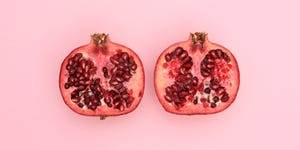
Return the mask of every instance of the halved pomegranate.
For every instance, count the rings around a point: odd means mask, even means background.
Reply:
[[[164,50],[157,61],[155,69],[155,88],[158,99],[166,111],[177,114],[184,114],[188,115],[197,114],[211,114],[223,111],[225,109],[230,106],[235,99],[239,88],[239,70],[237,62],[233,55],[229,50],[222,46],[209,41],[206,33],[200,33],[192,33],[190,37],[187,41],[176,43]]]
[[[89,44],[77,48],[70,53],[64,60],[61,66],[59,81],[59,85],[62,97],[66,105],[67,105],[75,112],[83,115],[92,116],[99,116],[103,117],[120,115],[128,113],[134,110],[140,102],[144,92],[144,71],[142,63],[137,54],[130,49],[122,45],[111,42],[107,34],[95,34],[91,36],[91,40]]]

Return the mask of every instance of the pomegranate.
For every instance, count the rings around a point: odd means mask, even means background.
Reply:
[[[79,47],[74,50],[66,57],[62,63],[60,71],[59,82],[60,91],[64,101],[67,106],[77,113],[89,116],[99,116],[102,118],[109,116],[115,116],[128,113],[134,110],[140,102],[144,92],[144,84],[145,84],[143,64],[137,54],[130,49],[122,45],[111,42],[107,34],[95,34],[91,36],[91,40],[89,44]]]
[[[156,94],[160,102],[165,110],[171,113],[186,115],[201,114],[211,114],[223,111],[232,104],[236,97],[239,87],[239,70],[237,62],[235,58],[231,52],[223,46],[210,42],[206,33],[201,33],[197,32],[191,34],[190,38],[187,41],[176,43],[172,45],[162,52],[157,61],[156,64],[154,76]]]

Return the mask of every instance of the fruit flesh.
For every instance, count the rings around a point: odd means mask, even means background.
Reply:
[[[166,111],[177,114],[210,114],[222,111],[228,107],[234,100],[239,87],[239,72],[237,62],[229,50],[222,46],[208,41],[207,35],[203,33],[194,33],[187,41],[176,43],[167,48],[160,56],[157,61],[155,71],[155,87],[156,93],[160,102]],[[176,91],[178,96],[182,101],[178,100],[173,95],[168,93],[166,88],[174,85],[180,75],[180,67],[183,64],[178,61],[178,57],[170,61],[168,55],[175,51],[179,46],[188,52],[188,56],[192,57],[192,67],[188,72],[198,79],[198,81],[196,93],[188,88],[186,91],[193,93],[187,96],[179,96],[180,92]],[[215,49],[219,49],[230,58],[229,62],[219,59],[214,63],[216,65],[211,75],[207,76],[203,74],[203,70],[200,66],[208,53]],[[209,87],[211,78],[216,78],[220,81],[219,86],[224,87],[225,91],[222,95],[217,96],[217,90],[213,90]],[[195,34],[202,35],[202,40],[195,41]],[[210,88],[210,93],[203,92],[205,88]],[[179,105],[175,103],[179,101]]]
[[[105,37],[105,41],[95,34],[92,36],[91,41],[88,45],[82,46],[72,51],[65,59],[62,64],[60,74],[60,78],[59,80],[61,93],[65,103],[75,112],[83,115],[94,116],[112,116],[125,114],[130,112],[134,110],[138,105],[143,95],[144,89],[144,73],[143,66],[138,56],[130,49],[122,45],[111,42],[107,35]],[[97,69],[91,78],[95,81],[96,79],[100,79],[98,85],[100,85],[103,96],[100,101],[100,105],[95,108],[90,109],[84,105],[82,107],[84,96],[82,95],[81,103],[74,102],[74,97],[72,100],[72,92],[79,87],[73,87],[65,88],[65,84],[69,82],[68,81],[70,74],[69,70],[65,69],[69,63],[70,58],[81,53],[85,59],[91,61]],[[127,94],[130,94],[131,98],[130,106],[125,104],[121,105],[115,104],[110,103],[114,106],[108,106],[110,105],[105,98],[113,98],[109,91],[117,91],[115,87],[114,88],[110,82],[112,77],[107,77],[106,75],[112,75],[110,71],[114,69],[118,65],[112,64],[111,57],[115,55],[123,54],[124,52],[134,59],[136,66],[132,71],[134,75],[133,74],[127,82],[123,81],[123,87],[126,87],[127,91]],[[105,67],[107,70],[106,74],[105,74],[103,70]],[[125,99],[127,95],[118,95],[120,96],[124,96]],[[83,94],[82,90],[79,95]]]

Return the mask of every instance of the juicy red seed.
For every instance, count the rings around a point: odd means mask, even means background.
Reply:
[[[135,63],[133,64],[132,64],[131,68],[132,70],[136,70],[137,68],[137,64]]]
[[[171,87],[167,87],[166,90],[165,88],[166,94],[170,94],[172,91]]]
[[[215,103],[211,103],[210,106],[211,108],[215,108],[217,105]]]
[[[109,78],[108,71],[107,67],[103,67],[102,70],[103,74],[105,78]]]
[[[92,67],[89,71],[88,73],[91,75],[96,73],[97,69],[97,67]]]
[[[116,80],[114,79],[113,79],[112,79],[109,81],[110,85],[116,85],[120,83]]]
[[[119,89],[120,94],[121,93],[126,92],[126,88],[124,87],[123,87]]]
[[[88,98],[86,98],[82,101],[84,101],[84,104],[88,105],[90,103],[90,99]]]
[[[115,89],[119,90],[120,89],[124,86],[123,85],[122,83],[118,83],[117,85],[114,85]]]
[[[171,59],[170,53],[168,53],[165,55],[165,59],[167,63],[168,62],[171,61],[172,57]]]
[[[223,58],[224,56],[224,54],[222,50],[220,49],[216,49],[215,52],[217,58]]]
[[[187,69],[187,68],[182,66],[180,69],[180,73],[184,75],[187,74],[189,69]]]
[[[73,57],[68,60],[68,64],[72,66],[73,65],[75,61],[74,61]]]
[[[68,89],[70,87],[69,83],[65,83],[64,87],[66,88],[64,89]]]
[[[205,57],[206,60],[210,59],[214,59],[214,57],[211,53],[213,52],[209,52]]]
[[[208,62],[206,65],[207,68],[209,69],[213,69],[215,67],[215,63],[212,62]]]
[[[96,110],[97,106],[95,105],[91,105],[89,108],[93,110]]]
[[[128,81],[131,77],[132,76],[128,73],[124,73],[124,75],[123,76],[126,81]]]
[[[185,89],[190,90],[192,89],[192,86],[190,85],[185,85]]]
[[[76,53],[75,56],[75,58],[79,59],[83,56],[82,53]]]
[[[177,92],[178,90],[176,85],[172,85],[172,87],[171,85],[172,91]]]
[[[201,75],[204,77],[209,77],[211,73],[211,71],[205,68],[201,68]]]
[[[94,84],[99,84],[100,82],[100,78],[96,78],[94,81]]]
[[[166,95],[164,97],[167,102],[172,102],[172,98],[170,96]]]
[[[222,103],[223,102],[227,102],[229,100],[229,96],[228,93],[224,93],[222,97],[221,98]]]
[[[219,83],[218,79],[214,77],[214,78],[211,79],[210,82],[212,85],[218,85]]]
[[[81,103],[80,103],[76,104],[79,105],[77,106],[81,108],[85,105]]]
[[[66,68],[67,70],[71,69],[71,65],[67,64]]]
[[[182,63],[188,63],[192,61],[192,57],[191,56],[187,56],[189,57],[184,57],[186,58],[182,59]]]
[[[198,97],[196,96],[197,97],[193,100],[193,104],[197,104],[198,102]]]
[[[190,92],[185,91],[183,91],[179,93],[179,97],[185,98],[184,97],[190,94],[188,93]]]
[[[216,91],[218,94],[223,94],[221,93],[225,92],[225,88],[222,86],[221,86],[217,88]]]
[[[208,94],[210,94],[211,90],[211,89],[207,87],[207,88],[204,89],[204,92]]]
[[[78,91],[76,90],[74,90],[71,94],[71,99],[74,99],[78,97],[79,95]]]
[[[81,91],[87,88],[86,87],[85,85],[81,85],[77,88],[77,90]]]
[[[175,54],[178,56],[180,56],[183,52],[184,51],[182,47],[177,47],[175,50]]]
[[[195,95],[197,91],[194,89],[190,89],[189,92],[191,95]]]
[[[203,104],[204,103],[208,100],[205,98],[200,98],[200,100]]]
[[[218,102],[219,101],[219,97],[215,96],[214,95],[213,100],[214,102]]]
[[[223,57],[224,59],[227,63],[230,62],[230,58],[229,57],[225,52]]]
[[[69,70],[69,74],[71,74],[71,75],[75,73],[76,71],[76,70],[72,68],[72,69]]]
[[[193,63],[192,62],[188,62],[184,64],[180,67],[183,67],[189,69],[193,66]]]
[[[112,104],[110,103],[107,104],[108,107],[112,107]]]
[[[188,54],[184,49],[182,53],[182,54],[178,57],[182,60],[189,55]]]
[[[111,99],[109,98],[104,98],[104,102],[108,104],[109,103],[111,103]]]
[[[121,103],[120,103],[115,107],[121,111],[123,111],[125,108],[123,104]]]
[[[194,86],[198,85],[198,78],[197,77],[193,77],[192,82],[193,87]]]
[[[183,103],[185,103],[187,100],[184,98],[179,98],[179,101]]]
[[[127,52],[123,52],[121,56],[124,61],[127,62],[128,62],[128,60],[129,56]]]
[[[119,63],[120,62],[116,59],[118,58],[110,57],[111,64],[112,62],[114,65],[118,65]]]
[[[119,77],[114,78],[119,82],[124,82],[124,78],[120,77]]]
[[[95,99],[95,96],[93,95],[92,94],[89,98],[91,101]]]
[[[131,107],[132,103],[133,102],[127,102],[126,105],[127,108]]]
[[[123,95],[122,94],[121,98],[126,99],[127,99],[131,96],[127,93]]]
[[[98,100],[94,99],[92,102],[93,105],[97,105],[101,102]]]

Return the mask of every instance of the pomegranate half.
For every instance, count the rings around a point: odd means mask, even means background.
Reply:
[[[140,59],[136,53],[130,49],[122,45],[110,41],[108,35],[104,34],[95,34],[91,36],[90,44],[88,44],[75,49],[62,61],[59,78],[59,88],[65,104],[78,114],[90,116],[100,116],[103,118],[109,116],[115,116],[128,113],[134,110],[139,104],[142,98],[144,91],[144,86],[145,82],[143,65]]]
[[[201,33],[197,32],[195,33],[191,33],[190,38],[186,41],[175,43],[162,52],[157,61],[156,64],[154,76],[155,76],[154,82],[157,97],[165,110],[171,113],[186,115],[199,114],[211,114],[223,111],[232,104],[236,97],[239,87],[239,82],[240,82],[238,65],[236,59],[230,51],[221,45],[210,42],[206,33]]]

